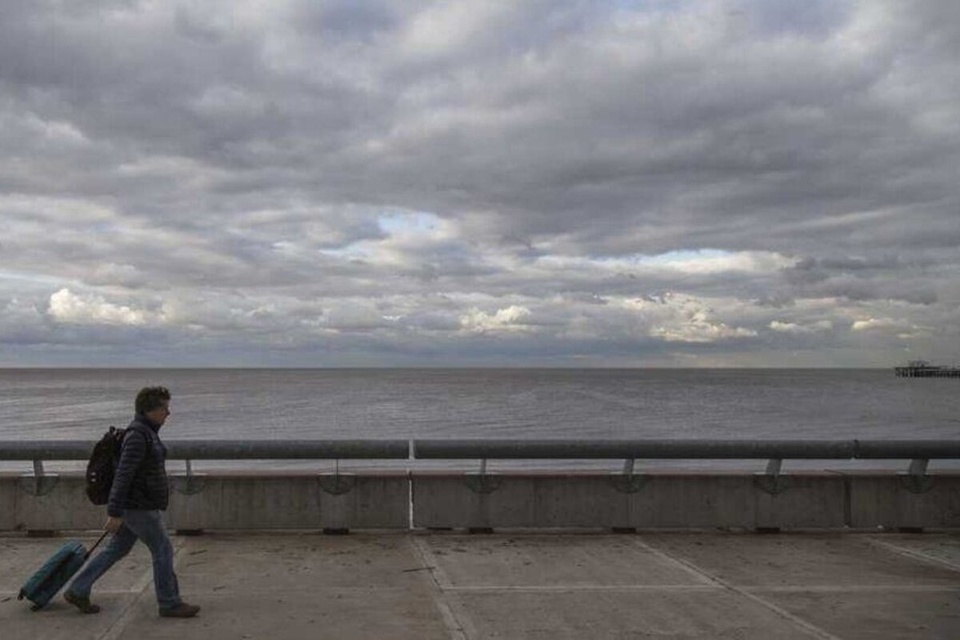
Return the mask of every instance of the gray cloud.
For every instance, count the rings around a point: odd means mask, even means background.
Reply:
[[[960,10],[951,2],[812,2],[788,4],[748,0],[670,3],[594,2],[290,2],[262,6],[243,3],[1,3],[0,15],[0,290],[0,365],[77,363],[248,364],[882,365],[909,356],[960,359],[956,346],[960,311],[960,144]]]

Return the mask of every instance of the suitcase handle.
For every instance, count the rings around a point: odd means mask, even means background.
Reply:
[[[84,559],[84,563],[88,559],[94,551],[101,543],[109,533],[108,531],[104,531],[104,532],[90,550],[85,553]]]

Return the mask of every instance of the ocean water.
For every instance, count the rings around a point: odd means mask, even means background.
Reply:
[[[162,432],[166,439],[460,438],[560,438],[927,439],[960,437],[960,379],[897,379],[890,370],[471,369],[210,369],[160,370],[0,369],[0,440],[96,439],[108,425],[126,426],[131,416],[134,396],[141,386],[162,384],[172,390],[172,414]],[[676,468],[678,461],[662,461]]]

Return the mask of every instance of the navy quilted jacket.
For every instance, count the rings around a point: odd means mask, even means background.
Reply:
[[[108,502],[108,516],[121,517],[125,509],[144,510],[166,510],[169,499],[169,486],[165,469],[166,449],[158,435],[159,428],[151,423],[145,416],[137,414],[129,426],[123,441],[119,463],[115,475]]]

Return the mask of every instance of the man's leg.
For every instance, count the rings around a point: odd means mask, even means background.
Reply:
[[[174,553],[172,545],[166,531],[161,511],[127,510],[124,516],[124,522],[149,549],[152,557],[154,582],[158,605],[161,610],[176,608],[181,602],[178,584],[173,565]]]
[[[83,611],[88,612],[90,594],[94,583],[119,560],[128,554],[137,539],[137,535],[127,527],[121,527],[119,531],[112,536],[105,549],[85,566],[75,578],[66,592],[65,597]]]

